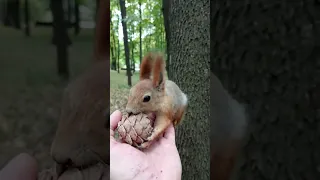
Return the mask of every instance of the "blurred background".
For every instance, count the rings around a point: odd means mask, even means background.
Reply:
[[[83,71],[93,58],[93,38],[95,25],[96,5],[97,1],[83,0],[0,0],[0,169],[10,159],[19,152],[27,152],[36,157],[40,164],[41,168],[49,167],[52,163],[49,154],[52,139],[57,125],[62,92],[67,83]]]
[[[149,51],[166,52],[166,42],[165,29],[162,8],[162,0],[130,0],[126,1],[122,0],[111,0],[110,3],[111,15],[110,38],[110,45],[111,43],[110,52],[111,56],[110,60],[110,77],[111,97],[110,101],[111,105],[111,112],[124,107],[127,101],[128,92],[130,87],[138,81],[141,60]]]

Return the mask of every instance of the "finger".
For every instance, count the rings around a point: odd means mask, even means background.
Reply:
[[[110,133],[111,131],[113,132],[117,127],[119,121],[121,120],[122,116],[121,112],[118,110],[114,111],[110,116]]]
[[[18,180],[22,179],[29,180],[35,180],[37,177],[38,168],[37,163],[35,159],[29,155],[25,153],[22,153],[13,158],[0,172],[0,179],[7,180]]]
[[[164,134],[164,138],[166,138],[168,140],[173,142],[174,144],[175,142],[175,130],[172,123],[170,125],[166,130]]]

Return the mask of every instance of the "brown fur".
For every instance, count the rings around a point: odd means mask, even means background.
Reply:
[[[109,164],[109,128],[105,125],[109,126],[109,79],[110,75],[109,70],[109,44],[110,40],[108,32],[109,20],[107,17],[109,15],[108,0],[100,0],[99,19],[96,29],[96,43],[95,47],[96,59],[88,71],[69,84],[65,91],[62,104],[60,118],[58,128],[51,147],[51,155],[57,164],[57,174],[60,174],[69,166],[81,168],[100,162],[104,164]]]
[[[149,146],[153,140],[163,133],[172,122],[176,125],[180,122],[185,112],[185,108],[187,103],[187,97],[174,82],[164,79],[165,69],[164,70],[165,64],[162,56],[158,54],[153,62],[149,53],[143,60],[141,67],[140,76],[140,81],[136,85],[131,88],[126,109],[127,112],[136,114],[141,112],[146,114],[151,113],[156,113],[156,118],[153,131],[147,142],[141,145],[141,148],[145,148]],[[148,95],[151,97],[149,102],[143,102],[144,97]],[[152,71],[152,80],[150,76]]]
[[[140,80],[147,79],[149,79],[151,74],[152,68],[152,58],[151,53],[150,53],[146,55],[143,59],[140,66]]]
[[[161,82],[164,82],[164,70],[165,72],[164,68],[165,64],[163,58],[163,57],[158,55],[155,60],[153,70],[153,87],[155,88],[159,87],[159,88],[164,88],[164,83]],[[160,87],[159,86],[163,85],[163,87]]]

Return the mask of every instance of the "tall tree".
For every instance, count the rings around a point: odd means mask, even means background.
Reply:
[[[122,20],[121,19],[123,29],[123,33],[124,45],[125,53],[126,65],[128,81],[128,86],[132,87],[131,76],[131,72],[130,59],[130,55],[128,39],[126,16],[126,10],[125,1],[123,0],[119,0],[121,12]]]
[[[110,25],[111,33],[110,31],[112,38],[112,42],[110,43],[111,59],[112,59],[111,64],[111,68],[112,70],[116,70],[116,64],[117,64],[116,60],[116,56],[115,51],[116,51],[114,39],[115,39],[113,30],[114,28],[111,18],[111,15],[110,18]]]
[[[229,1],[227,4],[221,1],[215,1],[211,4],[214,8],[210,14],[214,15],[212,25],[213,31],[211,35],[213,47],[213,62],[215,63],[212,67],[214,73],[218,75],[225,87],[237,98],[249,105],[250,111],[250,130],[247,143],[243,152],[243,160],[240,164],[239,179],[319,179],[320,149],[319,143],[320,133],[319,129],[320,87],[320,77],[319,64],[320,60],[319,31],[319,3],[312,1],[301,1],[297,3],[293,1],[279,1],[275,0],[254,2],[243,1]]]
[[[53,16],[53,30],[54,42],[57,48],[57,63],[58,73],[62,78],[67,79],[69,78],[69,72],[68,53],[69,37],[67,31],[67,22],[64,16],[65,13],[64,13],[62,0],[50,0],[50,5]]]
[[[25,34],[26,36],[30,36],[30,26],[29,22],[30,24],[29,19],[29,0],[25,0],[24,3],[24,9],[25,25]]]
[[[210,84],[209,70],[210,56],[209,31],[210,27],[209,22],[210,5],[209,0],[201,0],[195,1],[191,0],[181,1],[174,1],[166,0],[170,5],[170,11],[164,8],[166,18],[169,20],[170,24],[168,31],[170,32],[169,41],[170,47],[168,50],[171,57],[171,62],[169,68],[170,71],[169,78],[177,83],[180,87],[189,97],[188,110],[183,123],[178,127],[176,132],[177,136],[176,141],[180,156],[182,161],[183,175],[182,179],[186,180],[201,179],[209,179],[209,151],[210,147],[209,140],[209,119],[210,96],[209,92]]]
[[[142,6],[141,1],[143,0],[139,0],[139,55],[140,59],[139,60],[141,65],[142,57],[143,56],[142,53],[143,55],[142,48],[142,11],[141,7],[142,9],[141,4]]]
[[[79,4],[80,6],[79,0],[74,0],[74,12],[75,20],[74,24],[75,23],[74,27],[74,31],[75,35],[78,35],[80,32],[80,17]]]
[[[21,25],[20,10],[20,0],[13,0],[13,8],[12,8],[15,24],[15,28],[20,29],[21,29]]]

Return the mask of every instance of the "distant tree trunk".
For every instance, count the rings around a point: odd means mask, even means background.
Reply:
[[[267,1],[243,1],[215,2],[210,5],[216,8],[210,13],[214,15],[211,25],[213,31],[211,36],[214,46],[212,51],[214,64],[212,68],[214,73],[218,75],[224,85],[235,97],[250,105],[250,132],[247,144],[244,149],[243,163],[240,164],[239,179],[243,180],[256,179],[272,180],[277,179],[295,179],[299,180],[306,179],[314,180],[319,179],[320,151],[319,141],[320,137],[319,125],[320,110],[320,73],[319,69],[320,55],[319,2],[314,1],[298,1],[302,3],[291,1],[281,1],[273,0]]]
[[[98,11],[99,7],[98,9],[99,4],[99,0],[96,0],[96,7],[95,18],[95,22],[97,19],[97,15]]]
[[[114,64],[114,70],[115,70],[119,69],[117,67],[117,61],[118,63],[117,58],[117,54],[116,52],[119,47],[117,49],[116,45],[115,36],[114,28],[113,24],[111,20],[111,15],[110,18],[110,22],[112,37],[112,43],[114,48],[111,50],[113,54],[112,56],[112,60]]]
[[[67,15],[68,27],[68,29],[71,23],[72,23],[71,19],[72,15],[72,9],[71,0],[67,0]]]
[[[113,41],[114,42],[110,43],[111,59],[112,60],[111,63],[111,68],[112,70],[116,70],[116,63],[117,65],[115,51],[116,50],[115,46],[115,42]],[[113,28],[113,24],[111,20],[111,15],[110,18],[110,30],[111,28],[110,34],[111,32],[113,39],[114,37]]]
[[[6,1],[6,13],[5,20],[4,24],[7,26],[12,26],[17,29],[21,29],[20,22],[20,4],[19,0],[9,0],[11,1]]]
[[[25,0],[25,5],[24,9],[25,15],[24,13],[25,21],[25,35],[29,37],[30,35],[30,31],[29,16],[29,0]]]
[[[142,49],[142,13],[141,4],[141,0],[139,0],[139,16],[140,20],[139,25],[139,51],[140,58],[139,60],[141,65],[141,63],[143,54]]]
[[[132,86],[131,78],[130,57],[129,45],[128,40],[127,28],[127,24],[124,20],[126,17],[126,12],[125,1],[123,0],[119,0],[120,4],[120,5],[122,20],[123,33],[125,53],[126,65],[128,81],[128,86]]]
[[[68,41],[69,39],[67,31],[67,22],[65,18],[64,17],[64,13],[62,0],[50,0],[50,4],[53,16],[53,30],[55,42],[57,49],[57,62],[58,74],[63,78],[67,79],[69,78],[69,74],[68,53]]]
[[[14,0],[13,2],[14,4],[14,6],[13,11],[14,9],[13,15],[14,13],[15,27],[17,29],[21,29],[21,25],[20,10],[20,0]]]
[[[176,142],[182,162],[182,180],[188,180],[201,179],[205,180],[209,179],[210,162],[209,155],[210,150],[209,135],[210,130],[209,126],[210,96],[209,92],[210,84],[210,64],[210,39],[209,28],[210,30],[209,17],[210,9],[209,0],[201,0],[195,1],[191,0],[179,1],[168,1],[163,4],[170,3],[170,6],[165,6],[164,12],[168,12],[166,18],[170,23],[170,27],[166,26],[166,32],[171,32],[168,41],[170,45],[168,51],[171,56],[171,60],[169,68],[170,71],[169,78],[178,84],[178,85],[188,96],[189,100],[187,113],[182,124],[177,127],[176,132]],[[170,12],[165,8],[170,7]],[[186,24],[186,21],[191,22]]]
[[[132,73],[135,73],[135,67],[134,52],[134,43],[132,39],[131,40],[131,58],[132,56],[131,60],[132,66],[131,64],[132,69],[131,67]]]
[[[117,70],[119,74],[120,72],[120,44],[119,37],[117,41],[118,46],[117,59],[117,64],[118,70]]]
[[[80,17],[79,6],[79,2],[78,0],[74,0],[74,10],[75,20],[75,24],[74,29],[75,27],[74,31],[75,35],[78,35],[80,32]]]

